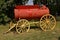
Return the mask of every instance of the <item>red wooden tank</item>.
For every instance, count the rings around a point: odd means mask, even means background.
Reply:
[[[42,16],[49,13],[49,9],[44,5],[43,6],[35,5],[17,5],[19,6],[15,6],[14,13],[16,19],[21,18],[26,19],[30,19],[41,18],[41,16]]]

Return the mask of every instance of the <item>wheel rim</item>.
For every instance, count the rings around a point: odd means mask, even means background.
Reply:
[[[56,25],[56,19],[54,18],[55,17],[49,14],[45,14],[47,15],[42,16],[40,20],[40,26],[43,31],[49,31],[53,30]]]
[[[22,19],[17,22],[16,31],[19,33],[24,32],[28,32],[30,28],[30,24],[29,24],[28,20],[24,19]]]

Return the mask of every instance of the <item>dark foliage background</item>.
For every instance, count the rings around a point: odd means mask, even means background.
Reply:
[[[25,5],[25,2],[26,4],[28,0],[0,0],[0,23],[6,24],[8,22],[14,19],[14,11],[13,13],[14,9],[14,6],[17,5]],[[43,4],[47,6],[50,10],[50,14],[54,15],[55,16],[60,16],[60,9],[59,11],[60,7],[60,0],[34,0],[34,2],[33,0],[34,4],[39,4],[37,5]]]

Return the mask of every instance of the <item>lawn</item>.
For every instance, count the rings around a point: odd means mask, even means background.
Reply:
[[[32,28],[34,29],[29,29],[31,30],[27,33],[22,33],[18,34],[14,32],[12,32],[12,31],[6,34],[2,34],[5,32],[9,29],[9,24],[5,25],[0,25],[0,40],[60,40],[60,20],[59,22],[58,20],[57,25],[53,31],[45,32],[40,29],[40,31],[37,27],[37,29]]]

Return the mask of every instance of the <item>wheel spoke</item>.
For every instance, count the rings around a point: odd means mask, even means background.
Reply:
[[[51,26],[49,22],[47,27],[50,31],[51,27]]]

